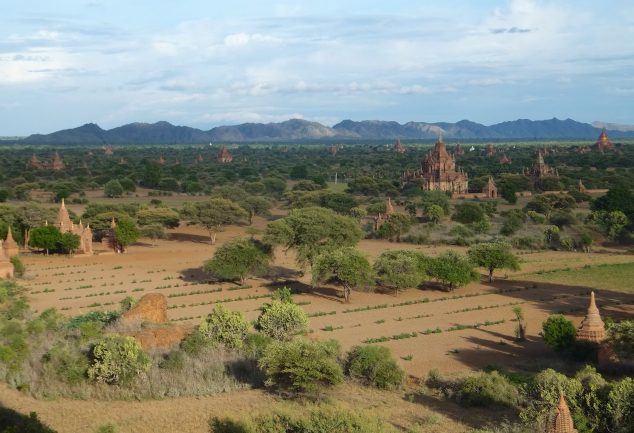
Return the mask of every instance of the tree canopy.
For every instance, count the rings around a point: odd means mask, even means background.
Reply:
[[[212,198],[206,201],[193,203],[186,203],[181,214],[191,222],[189,223],[200,225],[208,230],[210,238],[212,244],[215,244],[217,233],[223,230],[225,226],[238,223],[246,219],[248,216],[247,212],[238,204],[230,200],[223,198]]]
[[[329,281],[337,282],[343,286],[345,302],[349,302],[352,288],[362,288],[368,285],[372,281],[373,273],[370,265],[366,257],[354,247],[344,247],[338,249],[326,252],[318,256],[313,268],[313,283],[321,283]]]
[[[493,282],[493,274],[496,269],[500,269],[519,270],[520,266],[517,258],[512,252],[511,245],[506,242],[497,241],[477,244],[469,249],[468,254],[471,261],[477,266],[486,268],[488,272],[489,282]]]
[[[224,243],[215,253],[212,259],[206,262],[204,266],[204,270],[221,278],[229,280],[239,279],[243,285],[247,276],[252,275],[266,271],[272,258],[271,249],[270,247],[257,240],[244,238],[237,238]]]

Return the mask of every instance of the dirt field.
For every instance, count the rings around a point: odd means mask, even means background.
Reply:
[[[277,252],[274,270],[281,280],[298,280],[288,285],[303,292],[293,297],[310,315],[310,338],[336,338],[345,350],[366,341],[389,346],[402,367],[412,376],[423,377],[434,367],[449,375],[461,374],[492,364],[512,368],[530,363],[536,367],[542,358],[550,357],[538,334],[543,320],[552,312],[563,312],[579,323],[587,306],[589,289],[597,289],[597,301],[604,316],[634,314],[634,295],[622,284],[610,284],[609,280],[586,279],[588,285],[538,282],[551,274],[535,274],[542,271],[573,272],[587,265],[634,263],[634,256],[614,251],[605,251],[590,254],[562,252],[521,253],[522,271],[508,274],[502,271],[494,284],[476,283],[450,293],[432,289],[411,289],[398,294],[353,292],[351,304],[343,303],[337,288],[329,287],[312,290],[308,284],[309,276],[297,277],[292,253]],[[168,315],[173,321],[196,323],[212,309],[215,302],[224,302],[227,308],[242,311],[249,320],[256,319],[261,304],[268,301],[271,291],[285,283],[271,284],[269,279],[250,279],[248,288],[240,288],[234,284],[208,283],[209,277],[200,271],[201,265],[215,252],[205,232],[195,227],[182,227],[172,232],[172,239],[156,243],[135,245],[124,255],[104,253],[89,257],[23,256],[30,278],[22,283],[29,289],[33,309],[40,312],[52,306],[71,316],[97,309],[116,309],[120,300],[127,296],[139,297],[145,293],[160,292],[168,296]],[[88,432],[103,423],[112,422],[123,432],[155,432],[159,422],[161,431],[205,432],[210,415],[236,415],[288,405],[258,390],[208,397],[146,402],[36,401],[2,385],[0,389],[0,404],[25,413],[36,411],[44,421],[61,432]],[[431,399],[407,403],[398,393],[379,393],[365,389],[349,389],[347,385],[336,390],[334,399],[371,410],[379,409],[383,417],[410,427],[419,422],[427,432],[460,432],[478,423],[454,408],[437,406],[443,403]],[[430,255],[439,253],[448,247],[419,246],[364,240],[358,246],[372,258],[387,249],[414,248]],[[515,305],[523,306],[528,324],[528,341],[520,346],[513,339],[515,325],[511,308]],[[218,245],[235,236],[244,235],[245,228],[233,227],[218,235]],[[259,219],[253,225],[263,229],[266,221]]]

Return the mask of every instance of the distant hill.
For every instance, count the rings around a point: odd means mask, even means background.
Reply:
[[[206,131],[185,126],[176,126],[164,121],[151,124],[145,123],[133,123],[106,130],[92,123],[75,128],[58,131],[50,134],[35,134],[17,141],[26,144],[49,144],[53,145],[76,144],[197,144],[212,142],[270,142],[330,140],[434,139],[440,134],[449,139],[584,139],[591,140],[597,138],[603,126],[616,126],[607,130],[611,138],[634,137],[634,128],[630,129],[625,125],[619,125],[597,122],[593,125],[577,122],[571,119],[560,120],[554,119],[534,121],[525,119],[504,122],[488,126],[466,120],[454,123],[440,122],[435,123],[417,122],[409,122],[402,124],[392,121],[373,120],[359,121],[345,120],[331,127],[297,118],[277,123],[248,123],[230,126],[219,126]]]

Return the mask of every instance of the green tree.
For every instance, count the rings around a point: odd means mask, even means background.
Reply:
[[[221,304],[216,304],[212,312],[203,321],[199,327],[199,332],[211,342],[215,344],[221,344],[230,349],[238,349],[242,347],[248,332],[249,325],[240,312],[236,312],[228,310]]]
[[[629,223],[627,216],[622,211],[617,210],[613,211],[595,211],[591,213],[590,220],[598,225],[607,237],[611,240],[615,240],[618,236]]]
[[[410,215],[401,213],[395,213],[390,215],[386,222],[382,224],[377,232],[378,237],[386,239],[394,239],[399,242],[402,235],[409,231],[413,223],[412,217]]]
[[[243,285],[247,277],[267,270],[272,259],[272,252],[270,247],[257,240],[244,238],[237,238],[227,242],[217,249],[213,258],[205,263],[204,270],[221,278],[229,280],[239,279]]]
[[[623,320],[623,321],[612,323],[608,325],[608,343],[621,358],[628,359],[634,359],[634,320]]]
[[[60,231],[55,226],[49,225],[48,226],[38,227],[31,230],[29,238],[29,246],[41,249],[46,251],[47,256],[51,250],[55,250],[59,244],[61,237]]]
[[[471,261],[477,266],[486,268],[488,272],[489,282],[493,282],[493,274],[496,269],[507,269],[516,271],[520,269],[519,261],[512,251],[511,245],[505,242],[496,241],[494,242],[481,243],[469,248],[468,255]]]
[[[88,374],[89,378],[98,382],[112,384],[124,384],[129,382],[140,373],[147,371],[150,367],[151,363],[149,358],[138,344],[134,338],[128,336],[114,335],[104,337],[92,348],[92,355],[93,361],[91,366],[88,370]]]
[[[137,221],[140,226],[145,226],[155,224],[159,224],[167,228],[175,228],[179,226],[180,220],[179,213],[172,209],[165,207],[160,207],[156,208],[152,208],[140,209],[137,214]]]
[[[445,214],[442,207],[436,204],[432,204],[426,208],[425,212],[425,216],[429,222],[433,224],[437,224],[441,221]]]
[[[314,207],[309,208],[295,209],[291,210],[287,216],[268,224],[264,237],[264,242],[275,246],[279,245],[287,249],[295,249],[297,253],[297,263],[302,267],[308,265],[312,267],[317,256],[322,253],[338,247],[355,246],[363,234],[357,221],[352,218],[340,215],[329,209]]]
[[[460,287],[474,281],[477,281],[479,277],[470,260],[466,257],[461,256],[452,251],[448,251],[430,259],[428,274],[441,283],[447,286],[450,290],[456,287]]]
[[[626,377],[615,383],[609,393],[608,398],[607,411],[610,417],[611,432],[618,433],[629,433],[634,425],[634,380],[630,377]]]
[[[138,229],[134,220],[128,217],[120,217],[116,222],[116,226],[114,230],[114,233],[117,244],[120,246],[122,253],[126,250],[128,246],[134,244],[138,239],[140,234]]]
[[[249,196],[239,201],[240,206],[247,211],[248,215],[248,221],[251,225],[254,216],[260,216],[265,217],[270,215],[270,211],[272,207],[272,202],[263,197],[253,196]]]
[[[426,191],[422,193],[421,202],[421,207],[426,215],[427,214],[431,206],[436,205],[440,207],[443,211],[443,215],[448,215],[450,210],[449,197],[446,192],[438,191]]]
[[[76,250],[80,247],[80,237],[73,233],[68,232],[61,234],[59,239],[58,248],[62,251],[72,256]]]
[[[381,389],[392,389],[397,388],[402,384],[405,374],[393,358],[388,347],[371,345],[353,347],[348,356],[346,364],[346,373],[352,377],[362,381],[366,384]]]
[[[393,250],[383,252],[375,261],[373,267],[378,283],[386,287],[392,288],[397,294],[400,289],[413,288],[417,287],[423,283],[427,276],[427,259],[422,253],[410,250]]]
[[[574,344],[576,336],[576,330],[573,323],[560,314],[558,314],[549,316],[547,320],[542,323],[542,332],[545,343],[551,348],[557,351],[562,351],[569,348]]]
[[[107,197],[111,198],[120,197],[123,193],[123,188],[121,184],[118,180],[114,179],[106,183],[104,187],[104,195]]]
[[[167,234],[162,224],[151,224],[140,227],[139,231],[140,237],[148,238],[152,240],[152,244],[155,245],[157,239],[163,239],[167,238]]]
[[[340,384],[344,378],[342,369],[337,359],[340,352],[339,344],[335,340],[323,341],[310,341],[302,339],[298,339],[287,342],[274,341],[265,349],[264,354],[258,364],[267,375],[267,385],[274,386],[293,393],[315,393],[322,387]]]
[[[248,217],[247,212],[240,206],[236,203],[230,200],[222,198],[213,198],[204,202],[188,203],[184,206],[182,214],[187,219],[193,224],[197,224],[207,229],[210,237],[211,243],[215,244],[217,233],[223,230],[225,226],[239,223]]]
[[[293,303],[274,301],[264,307],[256,323],[256,328],[264,334],[277,340],[289,340],[296,335],[304,333],[308,331],[308,316],[301,307]]]
[[[477,203],[470,202],[466,202],[455,205],[455,212],[452,217],[454,220],[464,224],[469,224],[481,221],[486,218],[485,210]]]
[[[318,257],[313,267],[313,284],[329,281],[334,281],[343,286],[344,292],[344,298],[346,302],[350,302],[350,296],[352,288],[359,288],[364,287],[371,282],[373,275],[370,265],[366,257],[354,247],[344,247],[336,250],[326,252]]]

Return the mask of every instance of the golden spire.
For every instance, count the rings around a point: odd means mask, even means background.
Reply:
[[[395,210],[392,204],[391,199],[389,196],[388,199],[386,206],[386,215],[391,215],[395,213]]]
[[[574,426],[571,413],[565,399],[564,393],[560,391],[560,396],[556,411],[549,426],[547,428],[546,433],[578,433]]]

